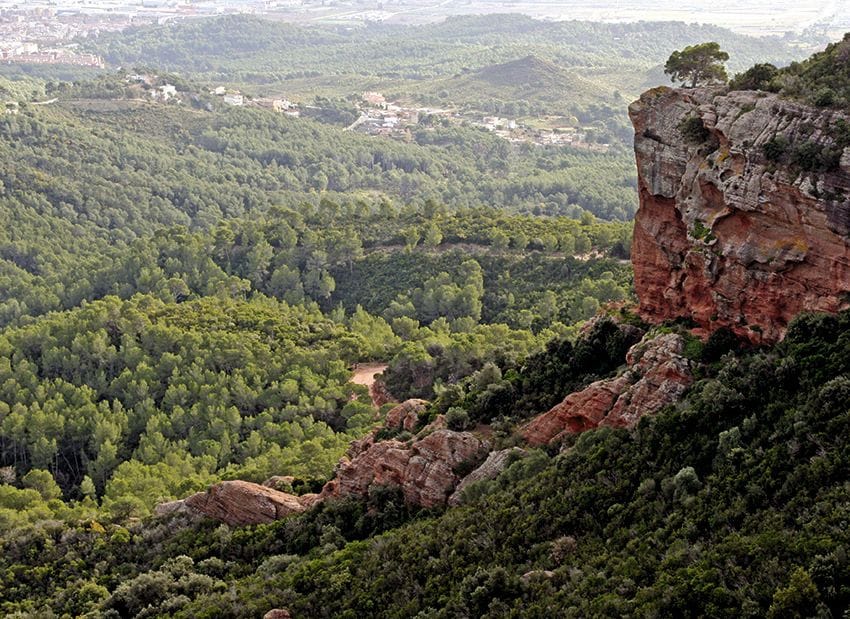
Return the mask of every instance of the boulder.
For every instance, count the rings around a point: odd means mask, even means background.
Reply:
[[[420,414],[426,412],[428,402],[418,399],[410,399],[392,408],[387,414],[386,420],[384,425],[387,429],[398,430],[413,431],[418,423]]]
[[[282,492],[251,482],[235,480],[216,483],[206,491],[188,497],[184,501],[187,506],[199,513],[233,526],[267,523],[291,514],[305,511],[307,501],[297,496]]]
[[[449,496],[460,481],[459,470],[463,465],[479,461],[487,453],[488,444],[469,432],[456,432],[441,428],[408,444],[395,440],[375,441],[374,434],[352,444],[348,457],[337,466],[335,478],[326,485],[321,494],[322,498],[349,496],[367,496],[370,486],[396,486],[401,489],[407,502],[423,507],[445,505]]]

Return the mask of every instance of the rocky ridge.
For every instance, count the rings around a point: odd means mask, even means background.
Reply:
[[[640,207],[636,216],[632,258],[641,317],[654,323],[677,318],[692,318],[705,334],[723,326],[757,343],[775,342],[783,336],[788,322],[801,311],[836,311],[850,306],[850,149],[841,128],[847,117],[838,112],[807,107],[764,92],[657,88],[644,93],[628,110],[634,126]]]
[[[627,369],[618,376],[594,382],[584,389],[569,395],[560,403],[547,412],[534,418],[520,429],[520,433],[530,446],[542,446],[568,435],[602,426],[615,427],[632,427],[644,415],[656,413],[662,408],[677,401],[694,380],[690,362],[683,354],[685,341],[681,335],[670,333],[648,336],[630,349],[627,355]]]
[[[425,427],[412,439],[405,441],[394,438],[379,440],[379,432],[413,431],[427,403],[421,400],[408,400],[389,410],[385,425],[352,444],[347,454],[337,466],[333,479],[327,483],[319,494],[296,495],[276,489],[290,487],[292,477],[273,476],[262,485],[245,481],[226,481],[215,484],[207,490],[180,500],[160,504],[155,507],[155,515],[164,516],[178,513],[191,516],[205,516],[236,526],[265,523],[308,509],[321,501],[350,496],[366,497],[372,485],[389,485],[399,487],[408,503],[426,508],[444,505],[465,476],[460,473],[486,459],[490,444],[471,432],[458,432],[447,429],[442,417]],[[499,468],[491,462],[486,473],[477,473],[481,479],[498,474]]]

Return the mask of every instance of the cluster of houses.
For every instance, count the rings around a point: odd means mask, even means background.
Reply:
[[[217,97],[221,97],[223,103],[230,106],[239,107],[247,105],[252,105],[272,110],[281,113],[296,117],[301,114],[296,104],[286,99],[260,98],[251,98],[247,97],[239,91],[229,90],[224,86],[218,86],[208,92],[209,94]]]
[[[364,104],[361,110],[361,118],[352,126],[367,134],[399,137],[408,135],[410,127],[418,124],[422,116],[431,115],[449,117],[454,111],[428,108],[414,108],[401,106],[396,102],[388,102],[382,93],[369,91],[362,94],[361,98]]]
[[[38,44],[31,42],[10,41],[0,43],[0,60],[7,64],[49,64],[82,66],[100,68],[105,66],[104,60],[98,55],[87,53],[79,53],[70,48],[40,49]]]
[[[208,91],[211,96],[220,97],[225,105],[236,107],[249,106],[256,106],[293,116],[299,116],[300,112],[296,104],[286,99],[260,98],[251,98],[236,90],[231,90],[223,86],[218,86]],[[161,79],[157,75],[145,74],[131,74],[126,76],[125,81],[129,84],[139,84],[149,91],[152,100],[166,103],[172,101],[181,103],[180,93],[175,85],[168,83],[161,83]]]
[[[513,143],[531,143],[539,145],[566,145],[578,148],[603,152],[608,150],[609,145],[587,142],[587,133],[574,127],[562,127],[549,130],[529,128],[512,119],[496,116],[485,116],[479,119],[458,114],[456,110],[404,107],[395,102],[389,102],[381,93],[370,91],[360,95],[363,102],[360,119],[350,127],[371,135],[382,135],[392,137],[404,137],[408,135],[411,127],[418,124],[422,116],[433,116],[447,119],[452,122],[470,121],[472,125],[483,128],[497,136]]]

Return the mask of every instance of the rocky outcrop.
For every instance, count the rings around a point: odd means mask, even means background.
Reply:
[[[463,491],[471,485],[477,482],[493,480],[504,470],[513,459],[525,456],[528,452],[518,447],[491,452],[483,463],[468,475],[461,480],[448,500],[448,505],[453,506],[461,504]]]
[[[394,486],[399,487],[408,503],[424,507],[433,507],[446,504],[448,498],[460,481],[459,470],[464,466],[480,461],[487,453],[489,445],[471,433],[440,429],[407,443],[396,440],[376,441],[374,433],[352,444],[347,457],[337,467],[335,478],[326,484],[321,494],[322,498],[350,496],[366,496],[371,486]]]
[[[314,504],[318,496],[314,495],[296,496],[254,483],[243,481],[225,481],[214,485],[205,492],[198,493],[185,499],[161,504],[156,507],[155,513],[160,516],[178,513],[192,513],[206,516],[233,526],[266,523],[294,513],[301,513]]]
[[[655,413],[665,406],[678,400],[693,380],[689,359],[683,357],[684,341],[681,335],[670,333],[646,337],[630,349],[627,355],[627,369],[619,376],[594,382],[583,390],[570,394],[559,404],[547,412],[533,419],[520,430],[521,435],[532,446],[544,445],[570,434],[578,433],[601,426],[618,427],[631,427],[644,415]]]
[[[381,380],[376,380],[369,388],[371,398],[374,406],[378,408],[385,404],[397,401],[393,395],[390,392],[385,383]]]
[[[647,92],[628,109],[634,126],[640,207],[636,216],[632,257],[641,316],[652,323],[682,317],[693,319],[705,333],[724,325],[755,342],[772,342],[781,338],[791,317],[802,311],[836,311],[850,306],[850,147],[842,150],[837,137],[840,112],[811,108],[760,92],[731,92],[715,89],[676,90],[661,87]]]
[[[413,431],[418,423],[420,414],[425,412],[427,408],[427,401],[416,399],[410,399],[392,408],[387,414],[384,426],[388,429],[395,430]]]
[[[377,439],[377,430],[352,443],[345,458],[337,465],[334,478],[326,484],[321,493],[297,496],[279,489],[291,489],[294,478],[290,476],[273,476],[261,485],[244,481],[226,481],[213,485],[208,491],[195,494],[185,499],[160,504],[154,509],[157,516],[205,516],[236,526],[265,523],[309,509],[320,501],[349,496],[367,496],[371,487],[385,485],[399,487],[408,503],[426,508],[444,505],[461,480],[464,471],[480,463],[489,450],[489,444],[471,432],[457,432],[446,429],[443,415],[420,431],[416,438],[406,441]],[[388,414],[384,430],[413,430],[419,421],[419,413],[426,411],[427,401],[409,400],[392,409]]]

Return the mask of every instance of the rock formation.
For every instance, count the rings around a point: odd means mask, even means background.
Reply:
[[[460,467],[479,462],[487,453],[489,445],[471,433],[439,429],[407,444],[396,440],[376,441],[374,433],[352,444],[347,459],[342,460],[336,470],[335,478],[327,483],[321,494],[322,498],[356,495],[366,496],[371,485],[396,486],[401,489],[407,502],[424,507],[445,505],[449,496],[461,480]]]
[[[491,452],[483,463],[472,472],[461,480],[448,500],[448,505],[453,506],[461,504],[462,494],[464,490],[474,483],[481,481],[486,481],[495,479],[508,465],[511,461],[511,459],[525,456],[527,452],[519,447],[514,447],[498,451]]]
[[[841,149],[837,129],[843,115],[834,111],[810,108],[767,93],[710,89],[676,90],[659,87],[648,92],[628,108],[634,126],[640,207],[636,216],[632,258],[641,316],[652,323],[683,316],[694,320],[705,333],[724,325],[755,342],[773,342],[783,337],[788,320],[801,311],[837,311],[848,306],[850,287],[850,148]]]
[[[670,333],[656,336],[648,336],[630,349],[627,355],[627,370],[618,376],[594,382],[583,390],[570,394],[560,403],[547,412],[534,418],[519,431],[531,446],[545,445],[568,434],[577,433],[601,426],[622,427],[631,427],[644,415],[653,413],[678,400],[693,380],[689,361],[682,355],[684,344],[682,336]]]
[[[384,426],[388,429],[410,431],[414,430],[419,420],[419,415],[425,411],[427,407],[427,401],[416,399],[410,399],[392,408],[387,414]]]
[[[443,506],[463,478],[463,468],[473,467],[487,456],[489,444],[470,432],[457,432],[446,429],[443,415],[438,418],[420,431],[416,438],[406,441],[377,439],[377,430],[352,443],[345,458],[338,463],[334,479],[326,484],[321,493],[298,496],[277,489],[290,489],[294,478],[287,476],[273,476],[261,485],[244,481],[225,481],[214,485],[207,490],[184,499],[160,504],[155,507],[155,514],[161,516],[180,514],[213,518],[233,526],[266,523],[296,513],[301,513],[321,501],[346,496],[367,496],[371,485],[398,486],[409,504],[425,507]],[[385,430],[413,430],[427,405],[424,400],[409,400],[398,405],[388,413]],[[491,462],[492,476],[498,475],[497,464]],[[479,478],[484,478],[485,473],[478,472]]]
[[[155,512],[159,516],[176,513],[194,513],[212,518],[233,526],[266,523],[294,513],[301,513],[316,502],[317,495],[296,496],[254,483],[243,481],[224,481],[214,485],[205,492],[198,493],[185,499],[161,504],[156,507]]]

